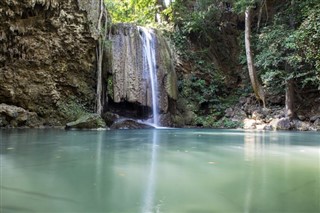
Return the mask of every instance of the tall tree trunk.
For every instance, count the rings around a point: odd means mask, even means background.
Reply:
[[[98,39],[97,52],[97,102],[97,106],[96,113],[101,115],[103,113],[104,101],[102,78],[102,73],[103,53],[103,45],[105,41],[106,37],[106,30],[105,28],[107,24],[107,16],[103,0],[100,0],[99,12],[99,18],[97,26],[97,29],[100,35]],[[103,23],[103,19],[104,17],[104,21]]]
[[[155,19],[157,23],[161,23],[164,19],[164,21],[168,21],[169,19],[170,18],[166,15],[162,14],[163,11],[167,8],[166,5],[165,1],[163,0],[157,0],[156,2],[156,6],[158,6],[158,11],[157,11]]]
[[[286,83],[286,95],[285,99],[286,109],[286,116],[292,119],[296,117],[295,107],[295,103],[294,86],[294,80],[292,79],[288,79]]]
[[[251,8],[247,7],[245,11],[245,47],[246,51],[247,63],[249,74],[251,82],[255,95],[257,99],[262,101],[263,103],[263,107],[266,107],[265,102],[265,94],[263,88],[258,79],[258,78],[254,64],[253,55],[251,49],[251,44],[250,40],[251,32]]]
[[[292,119],[296,117],[295,102],[295,88],[294,79],[290,78],[292,79],[287,80],[286,83],[286,94],[285,98],[286,116]],[[291,29],[295,29],[295,22],[294,11],[293,11],[290,16],[290,27]],[[293,71],[291,66],[287,63],[285,63],[285,69],[288,74],[292,72]],[[292,0],[291,3],[292,8],[294,8],[294,0]]]

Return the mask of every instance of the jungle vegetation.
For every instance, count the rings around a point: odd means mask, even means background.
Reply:
[[[318,96],[320,89],[320,2],[316,0],[230,0],[223,1],[215,0],[176,0],[172,1],[156,0],[126,0],[120,1],[104,0],[113,22],[129,22],[141,25],[153,26],[164,31],[171,40],[178,56],[177,65],[181,65],[179,87],[180,95],[186,99],[187,104],[197,115],[199,120],[207,126],[214,126],[213,120],[220,119],[225,109],[236,102],[238,96],[254,92],[257,99],[262,101],[264,107],[270,107],[272,97],[283,97],[282,105],[286,108],[287,117],[294,118],[298,109],[306,100]],[[236,55],[236,60],[227,61],[228,67],[219,64],[221,61],[218,54]],[[236,39],[235,53],[230,52],[231,39]],[[226,36],[221,36],[225,30],[234,30]],[[212,115],[209,121],[206,115]],[[226,45],[219,46],[222,42]]]

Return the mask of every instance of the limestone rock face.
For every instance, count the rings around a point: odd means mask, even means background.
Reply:
[[[112,63],[110,73],[112,76],[113,91],[108,91],[109,94],[113,94],[113,100],[116,104],[124,101],[141,105],[151,107],[152,103],[151,84],[147,73],[143,72],[144,68],[143,61],[145,60],[143,56],[143,46],[140,34],[139,28],[130,24],[117,24],[112,27],[111,35],[112,49]],[[156,38],[155,45],[156,52],[158,92],[158,101],[161,114],[162,113],[167,113],[169,108],[169,98],[173,100],[177,100],[177,77],[172,62],[172,56],[166,40],[156,31],[154,31]]]
[[[66,120],[64,116],[59,111],[68,100],[76,97],[77,101],[89,109],[93,109],[95,101],[95,50],[96,44],[94,32],[89,24],[87,12],[83,9],[92,1],[88,0],[32,0],[28,1],[14,0],[5,0],[0,2],[0,103],[5,103],[18,106],[36,113],[40,116],[51,122],[52,125],[58,125],[65,124]],[[91,14],[91,23],[96,17]]]

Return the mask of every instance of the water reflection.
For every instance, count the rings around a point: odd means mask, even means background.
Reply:
[[[142,212],[145,213],[154,212],[155,209],[157,213],[157,211],[154,207],[155,188],[156,178],[157,157],[158,147],[158,134],[157,130],[153,130],[152,135],[152,148],[150,166],[147,183],[146,188],[143,199],[143,205]]]
[[[97,142],[96,159],[96,175],[95,180],[96,178],[94,185],[96,187],[98,203],[99,202],[101,201],[102,193],[102,186],[101,182],[102,170],[103,170],[102,165],[103,167],[102,154],[103,150],[102,149],[103,140],[102,139],[102,132],[100,131],[97,136]]]
[[[5,212],[50,212],[144,212],[227,212],[320,212],[319,198],[320,173],[320,136],[317,132],[308,134],[279,132],[252,132],[212,130],[159,130],[119,131],[77,131],[69,132],[49,130],[45,131],[35,131],[0,134],[2,151],[0,157],[1,192],[6,195],[2,197],[1,210]]]
[[[258,132],[251,132],[253,133],[244,134],[244,150],[245,160],[247,161],[251,161],[255,160],[255,157],[263,154],[263,151],[265,147],[265,136],[263,132],[262,133]]]

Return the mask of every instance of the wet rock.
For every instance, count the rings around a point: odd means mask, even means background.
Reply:
[[[310,123],[301,121],[299,120],[295,120],[294,119],[293,124],[294,129],[301,131],[306,131],[310,130]]]
[[[320,115],[315,115],[311,117],[310,116],[310,121],[313,122],[314,122],[318,119],[320,118]]]
[[[167,114],[163,114],[159,115],[159,122],[161,125],[162,126],[172,126],[172,121],[171,116],[168,112]]]
[[[299,115],[297,116],[299,120],[303,121],[306,120],[306,116],[302,115]]]
[[[229,118],[234,116],[234,112],[232,108],[227,108],[225,111],[225,117]]]
[[[252,112],[252,119],[259,120],[261,120],[265,118],[266,117],[266,113],[263,112],[265,111],[263,111],[259,109],[260,110],[256,110]]]
[[[273,130],[273,127],[272,126],[267,124],[264,128],[264,130],[269,130],[269,131]]]
[[[256,129],[259,130],[266,130],[266,126],[268,125],[265,124],[258,124],[260,125],[256,125]]]
[[[315,120],[313,124],[316,126],[320,126],[320,118],[319,118]]]
[[[114,122],[118,120],[121,117],[118,114],[110,112],[107,112],[103,114],[102,117],[105,122],[107,126],[111,126]]]
[[[148,124],[139,122],[131,119],[121,119],[113,124],[110,128],[113,129],[149,129],[156,128]]]
[[[232,120],[236,121],[240,121],[244,120],[247,116],[246,112],[240,109],[236,109],[234,113],[234,115],[232,119]]]
[[[40,125],[41,123],[40,119],[36,113],[32,112],[30,112],[20,107],[4,104],[0,104],[0,127],[35,127]]]
[[[252,119],[244,119],[244,127],[242,128],[247,129],[255,129],[256,127],[256,120]]]
[[[104,128],[106,125],[103,119],[97,114],[88,114],[81,117],[75,121],[73,122],[67,123],[65,128],[68,129],[91,129]]]
[[[288,118],[275,118],[277,119],[273,119],[270,124],[273,128],[275,130],[289,130],[291,127],[290,119]]]

